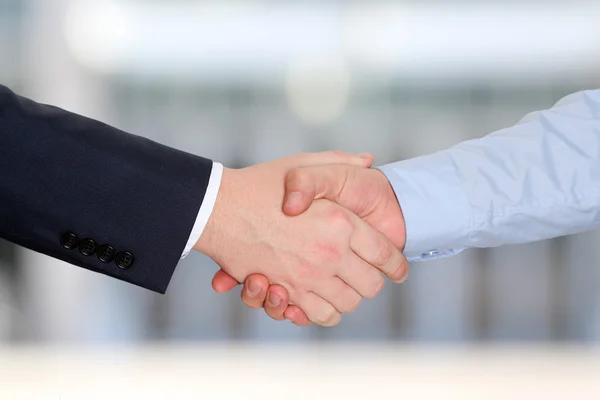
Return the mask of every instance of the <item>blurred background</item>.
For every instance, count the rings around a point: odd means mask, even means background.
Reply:
[[[600,87],[600,8],[598,0],[462,0],[346,1],[340,0],[204,1],[182,0],[0,0],[0,82],[25,96],[101,120],[138,135],[236,167],[245,166],[299,152],[332,149],[374,153],[378,165],[429,153],[514,124],[528,112],[548,108],[568,93]],[[380,348],[494,348],[514,344],[525,350],[550,342],[550,348],[574,346],[588,356],[600,341],[600,231],[528,245],[468,251],[452,258],[413,265],[408,281],[400,286],[389,284],[377,299],[366,302],[335,329],[299,328],[288,322],[274,322],[261,312],[244,308],[236,291],[222,296],[211,291],[210,279],[218,267],[200,254],[192,254],[180,264],[165,296],[160,295],[0,242],[0,341],[7,357],[0,357],[0,368],[14,371],[22,347],[82,346],[107,351],[145,346],[186,346],[234,351],[240,343],[249,348],[323,348],[341,343]],[[591,362],[600,374],[600,356]],[[434,355],[430,365],[440,365]]]

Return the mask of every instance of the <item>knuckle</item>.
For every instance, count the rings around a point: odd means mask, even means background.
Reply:
[[[337,325],[341,319],[340,313],[332,307],[321,314],[317,319],[317,323],[322,326],[331,327]]]
[[[295,168],[287,172],[286,176],[287,184],[293,186],[303,186],[307,181],[307,175],[304,170],[303,170],[299,168]]]
[[[401,257],[398,261],[394,266],[393,272],[389,275],[390,279],[398,283],[404,281],[406,278],[408,270],[408,263],[405,257]]]
[[[327,211],[327,225],[332,228],[337,232],[338,230],[342,231],[346,230],[350,230],[353,226],[351,217],[345,210],[338,206],[332,204]]]
[[[389,243],[382,241],[380,241],[378,245],[376,258],[375,261],[379,266],[383,266],[391,262],[394,256],[394,251]]]
[[[297,162],[305,160],[310,158],[314,155],[311,153],[306,152],[302,152],[294,155],[290,156],[291,159]]]
[[[263,302],[259,299],[251,299],[246,296],[242,290],[241,298],[243,303],[248,307],[254,309],[259,309],[263,307]]]
[[[403,282],[407,279],[409,274],[410,266],[407,260],[403,257],[402,266],[403,264],[403,274],[401,280]]]
[[[340,159],[344,159],[348,158],[348,153],[345,152],[341,150],[333,150],[332,153],[332,155],[336,158]]]
[[[346,313],[352,313],[357,310],[360,304],[361,304],[362,298],[359,296],[355,296],[355,297],[344,303],[341,312]]]
[[[269,308],[265,307],[265,311],[270,318],[280,321],[284,319],[284,317],[283,312],[276,312],[276,311]]]
[[[309,262],[305,262],[298,264],[298,268],[295,273],[295,281],[297,286],[302,287],[311,287],[313,282],[317,282],[325,278],[325,271],[321,268],[319,268],[316,264]]]
[[[342,262],[344,257],[344,253],[342,247],[338,243],[331,241],[325,241],[321,242],[317,242],[315,246],[317,255],[319,259],[321,264],[326,265],[337,265]],[[319,269],[313,266],[312,270],[317,270]]]
[[[381,274],[378,274],[378,278],[377,278],[372,286],[372,288],[369,292],[365,297],[369,299],[372,299],[379,295],[384,287],[385,283],[385,280]]]

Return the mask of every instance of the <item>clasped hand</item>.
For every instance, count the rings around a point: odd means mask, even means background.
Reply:
[[[384,275],[395,282],[403,282],[408,274],[408,262],[401,252],[405,242],[405,228],[401,210],[392,188],[382,172],[370,168],[374,158],[370,154],[354,155],[338,152],[325,152],[296,155],[238,170],[225,169],[213,212],[195,249],[211,257],[221,268],[213,278],[213,289],[225,293],[243,281],[242,300],[251,308],[263,307],[272,318],[280,320],[286,318],[299,325],[306,325],[312,322],[325,326],[337,325],[343,313],[353,312],[364,298],[374,298],[384,286]]]

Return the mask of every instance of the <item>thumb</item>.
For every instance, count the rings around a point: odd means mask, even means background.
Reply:
[[[296,216],[306,211],[315,199],[326,198],[332,200],[336,198],[341,191],[347,178],[347,166],[334,166],[308,167],[294,169],[288,172],[285,179],[285,192],[283,209],[284,213],[290,216]]]

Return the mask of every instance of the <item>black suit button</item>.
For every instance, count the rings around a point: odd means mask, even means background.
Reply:
[[[84,255],[84,256],[88,256],[92,255],[96,252],[97,246],[96,242],[92,239],[87,238],[80,241],[79,248],[80,253]]]
[[[79,240],[78,239],[77,235],[71,232],[66,232],[68,233],[65,233],[61,236],[60,241],[61,245],[66,249],[70,250],[75,249],[78,245]]]
[[[131,267],[133,265],[134,261],[134,257],[132,253],[128,252],[124,251],[126,252],[121,252],[116,255],[115,261],[118,267],[122,269],[127,269]]]
[[[108,263],[110,262],[114,259],[116,250],[111,246],[109,245],[103,245],[99,247],[97,251],[97,255],[100,261],[104,263]]]

